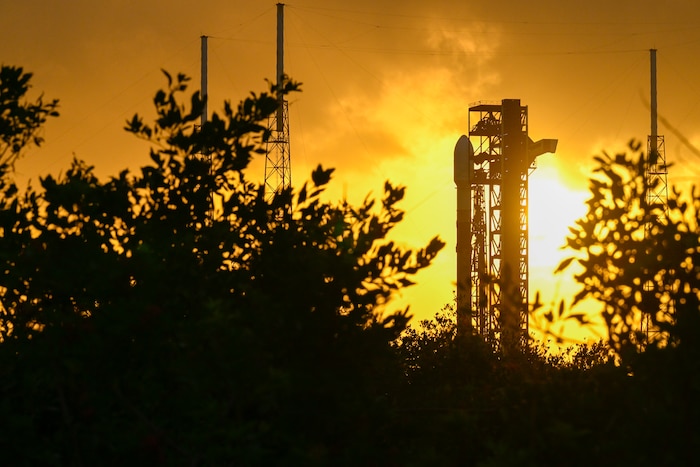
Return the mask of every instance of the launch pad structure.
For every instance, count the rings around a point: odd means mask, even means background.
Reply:
[[[520,99],[503,99],[500,104],[476,104],[469,107],[469,133],[460,137],[454,150],[454,178],[457,189],[457,333],[462,336],[475,334],[481,336],[495,348],[500,347],[505,353],[525,347],[528,337],[529,287],[528,214],[528,179],[535,166],[536,159],[540,154],[556,152],[557,139],[546,139],[535,142],[529,137],[528,108],[520,103]]]

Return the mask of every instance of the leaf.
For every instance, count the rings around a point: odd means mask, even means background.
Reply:
[[[564,301],[562,300],[559,305],[558,310],[557,317],[560,318],[562,317],[564,313],[565,307]]]
[[[554,272],[556,274],[566,269],[576,258],[572,257],[570,257],[565,259],[559,264]]]
[[[578,324],[585,325],[589,323],[589,321],[586,314],[582,313],[576,313],[568,316],[569,319],[574,319],[580,323]]]
[[[331,168],[332,169],[325,169],[319,164],[317,168],[312,172],[312,180],[315,186],[317,187],[325,185],[331,180],[331,175],[335,169]]]
[[[299,205],[304,203],[306,201],[307,197],[307,185],[305,182],[298,194],[297,202]]]
[[[161,72],[166,76],[168,83],[168,87],[172,86],[172,77],[165,69],[161,69]]]

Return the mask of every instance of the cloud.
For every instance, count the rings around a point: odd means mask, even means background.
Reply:
[[[303,127],[313,129],[307,132],[305,144],[313,152],[323,152],[325,158],[337,158],[345,163],[356,161],[355,169],[366,171],[364,162],[397,158],[415,157],[415,149],[447,133],[453,133],[455,138],[466,131],[465,119],[469,102],[475,100],[498,85],[499,77],[491,62],[498,48],[498,34],[491,29],[488,40],[482,36],[479,25],[466,30],[437,25],[407,35],[403,47],[405,51],[429,50],[434,54],[429,60],[422,56],[411,61],[387,53],[381,61],[374,57],[354,67],[353,75],[346,75],[339,81],[326,79],[324,85],[313,75],[299,101],[311,100],[325,110],[309,114],[313,122],[304,122]],[[319,87],[328,87],[330,98],[322,102],[318,99]],[[359,61],[339,51],[331,60]],[[338,74],[338,67],[321,67],[318,73]],[[350,158],[342,156],[352,148],[357,155]]]
[[[497,84],[501,79],[491,63],[500,47],[501,37],[501,29],[492,25],[475,22],[466,27],[452,28],[437,21],[427,40],[429,45],[439,54],[445,55],[448,59],[445,64],[460,78],[459,82],[464,86],[479,89]]]

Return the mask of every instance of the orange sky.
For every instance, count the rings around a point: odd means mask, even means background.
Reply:
[[[546,302],[571,295],[570,279],[551,277],[568,224],[584,212],[582,206],[591,156],[604,149],[619,151],[631,137],[645,141],[651,124],[643,100],[649,93],[649,48],[658,48],[658,110],[684,137],[700,147],[700,9],[687,0],[589,1],[585,3],[554,1],[411,0],[393,1],[298,0],[286,6],[286,72],[303,84],[303,92],[290,98],[292,175],[295,186],[303,182],[317,163],[337,168],[332,196],[359,201],[370,191],[380,195],[384,179],[407,185],[406,220],[394,236],[412,246],[421,246],[437,233],[448,243],[435,265],[418,276],[419,283],[399,297],[420,318],[430,317],[452,299],[455,276],[455,190],[452,178],[452,152],[458,136],[467,132],[468,105],[476,101],[517,98],[529,107],[530,137],[559,139],[557,154],[541,156],[530,183],[531,286],[544,292]],[[147,162],[147,146],[122,131],[125,120],[136,112],[150,117],[152,96],[165,82],[159,69],[190,74],[195,89],[199,82],[200,35],[209,35],[209,110],[218,110],[224,98],[236,102],[250,92],[266,89],[265,78],[275,78],[275,2],[228,0],[224,1],[32,0],[0,1],[0,62],[33,71],[35,91],[61,99],[61,117],[45,128],[46,146],[29,154],[17,167],[20,176],[32,178],[66,169],[74,155],[96,166],[98,175],[107,177],[126,167],[136,168]],[[667,159],[678,165],[670,171],[669,184],[700,178],[700,159],[662,124],[659,131],[666,136]]]

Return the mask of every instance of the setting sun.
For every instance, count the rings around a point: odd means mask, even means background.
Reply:
[[[556,309],[562,299],[569,307],[572,297],[580,290],[575,281],[572,267],[555,275],[554,272],[561,261],[574,254],[565,248],[566,238],[570,235],[569,228],[580,218],[586,214],[586,201],[591,195],[586,191],[568,186],[564,177],[556,170],[556,166],[549,164],[545,158],[530,176],[529,183],[529,244],[530,298],[532,302],[538,293],[545,310]],[[568,323],[568,328],[558,330],[574,341],[582,341],[586,339],[598,339],[603,336],[604,330],[598,325],[583,330],[573,323]],[[594,314],[599,308],[589,302],[583,302],[577,306],[577,311],[589,313],[589,320],[598,324],[598,320]],[[531,330],[537,333],[537,322],[531,322]]]
[[[573,225],[576,220],[584,215],[586,207],[585,202],[589,195],[587,191],[580,191],[567,186],[565,180],[557,171],[555,167],[543,161],[538,164],[538,168],[530,174],[529,183],[528,215],[529,219],[529,250],[530,268],[549,268],[552,272],[567,253],[562,248],[569,233],[569,226]],[[557,155],[549,155],[542,158],[553,158]]]

